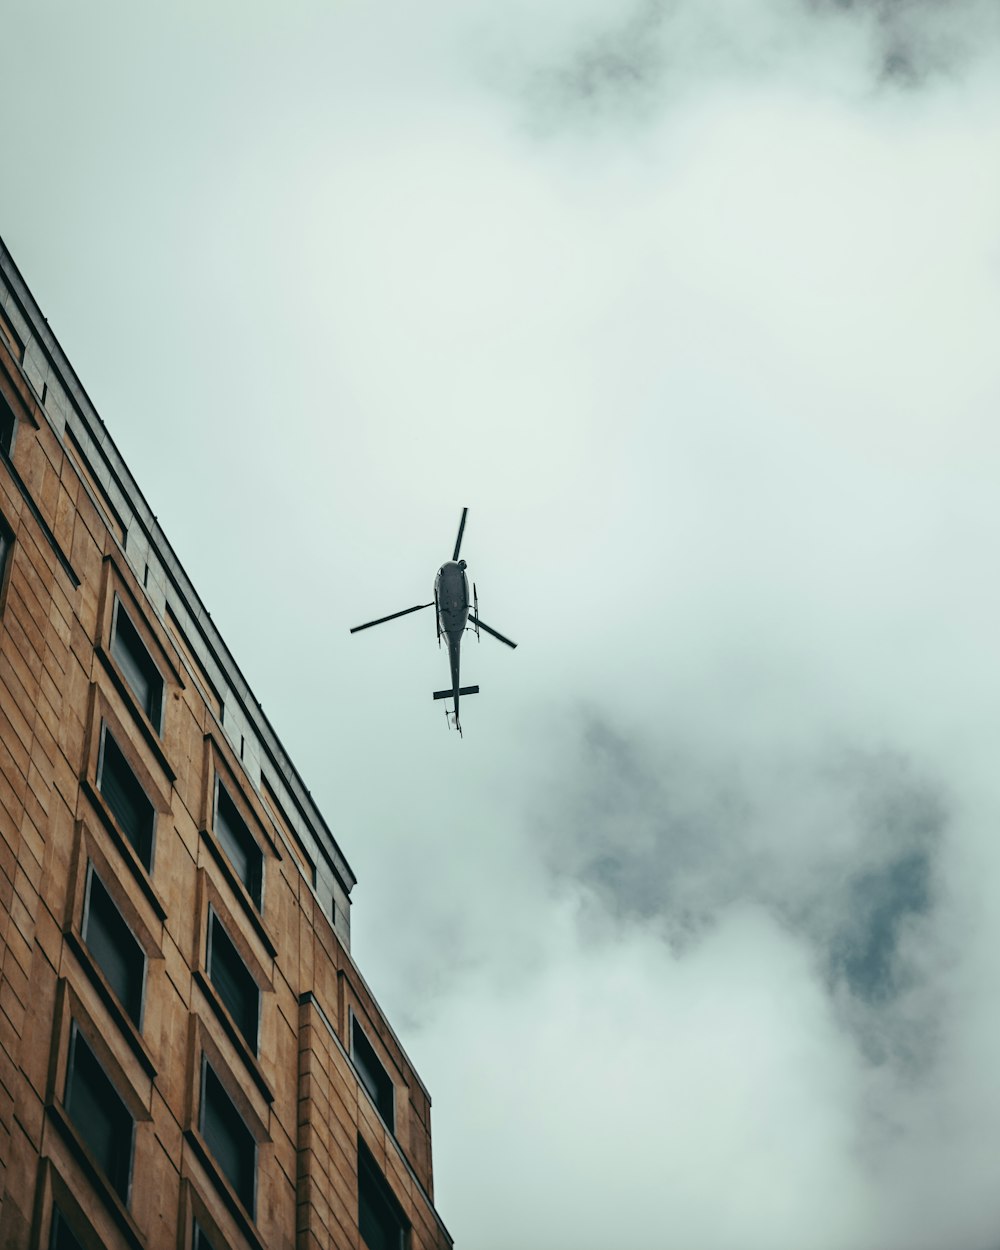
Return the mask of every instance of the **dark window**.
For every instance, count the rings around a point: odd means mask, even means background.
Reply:
[[[210,911],[208,943],[208,964],[210,977],[221,998],[255,1054],[257,1053],[260,992],[257,984],[214,911]]]
[[[14,328],[9,318],[4,311],[0,308],[0,338],[5,339],[10,350],[18,362],[24,362],[24,343],[20,335]]]
[[[13,546],[14,538],[13,533],[7,524],[0,517],[0,580],[2,580],[6,567],[9,554]]]
[[[83,935],[89,949],[133,1022],[140,1028],[146,962],[144,950],[127,925],[109,893],[96,873],[91,868],[83,930]]]
[[[105,729],[98,785],[119,826],[147,869],[151,871],[153,830],[155,815],[153,805],[109,732]]]
[[[199,1223],[195,1220],[192,1245],[192,1250],[215,1250],[215,1248]]]
[[[116,610],[112,642],[112,653],[141,706],[158,732],[161,728],[162,703],[164,683],[161,675],[133,624],[119,603]]]
[[[261,906],[262,890],[263,856],[260,849],[221,781],[217,786],[216,812],[214,826],[216,835],[236,871],[237,875],[246,887],[258,910]]]
[[[352,1016],[352,1058],[360,1078],[390,1130],[394,1132],[394,1092],[392,1080],[360,1026],[356,1016]]]
[[[11,454],[16,421],[15,414],[6,399],[0,394],[0,453],[5,457],[9,458]]]
[[[248,1211],[254,1215],[256,1160],[256,1141],[213,1069],[203,1057],[200,1131],[222,1170]]]
[[[72,1034],[66,1093],[66,1109],[77,1130],[123,1202],[127,1203],[134,1131],[134,1121],[118,1092],[74,1024]]]
[[[50,1243],[49,1241],[50,1250],[83,1250],[82,1244],[71,1230],[66,1220],[58,1208],[53,1208]]]
[[[371,1250],[406,1250],[408,1225],[385,1179],[381,1174],[371,1154],[359,1137],[358,1150],[359,1228],[364,1243]]]

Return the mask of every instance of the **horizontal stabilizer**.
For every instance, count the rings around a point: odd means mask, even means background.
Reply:
[[[463,687],[458,690],[458,695],[469,695],[479,693],[480,687],[476,684],[475,686]],[[452,697],[456,691],[449,689],[434,692],[433,695],[434,700]]]

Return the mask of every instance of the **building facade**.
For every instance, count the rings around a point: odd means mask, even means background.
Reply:
[[[352,870],[203,606],[3,244],[0,243],[0,1246],[5,1250],[342,1250],[446,1250],[452,1242],[433,1204],[429,1096],[349,954]]]

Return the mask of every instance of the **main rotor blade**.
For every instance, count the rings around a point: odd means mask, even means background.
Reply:
[[[381,618],[376,619],[350,629],[350,633],[355,633],[403,616],[428,607],[434,606],[433,601],[430,603],[417,605]]]
[[[481,618],[477,618],[474,614],[470,613],[470,618],[477,627],[485,631],[497,639],[513,649],[516,649],[517,644],[483,622]]]
[[[463,509],[459,528],[453,555],[453,561],[458,561],[468,510],[467,506]]]

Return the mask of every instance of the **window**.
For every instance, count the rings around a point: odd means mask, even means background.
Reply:
[[[392,1080],[360,1026],[357,1017],[352,1014],[352,1058],[360,1078],[390,1130],[394,1132],[394,1090]]]
[[[139,635],[119,601],[116,605],[111,651],[140,705],[159,734],[161,727],[164,681]]]
[[[254,1215],[256,1170],[256,1141],[216,1074],[203,1055],[202,1064],[202,1092],[199,1128],[205,1142],[246,1209]]]
[[[147,870],[151,872],[153,835],[155,812],[152,804],[115,741],[105,726],[99,767],[98,786],[118,824]]]
[[[253,1051],[257,1054],[260,992],[257,984],[213,910],[209,909],[208,964],[209,976],[220,997]]]
[[[214,823],[215,833],[240,879],[246,887],[257,908],[261,908],[262,894],[263,854],[222,783],[217,781],[215,818]]]
[[[208,1237],[199,1223],[195,1220],[194,1227],[192,1245],[192,1250],[215,1250]]]
[[[114,1085],[74,1023],[72,1031],[65,1103],[69,1117],[122,1201],[128,1203],[134,1128],[134,1121]]]
[[[15,429],[17,424],[15,415],[10,405],[4,397],[0,394],[0,454],[7,458],[11,457]]]
[[[4,339],[18,362],[22,362],[24,358],[24,343],[20,335],[14,328],[7,314],[0,308],[0,338]]]
[[[91,866],[89,873],[83,928],[84,940],[127,1013],[137,1027],[141,1027],[141,1020],[146,960],[144,950],[129,928],[106,888]]]
[[[9,554],[13,546],[14,539],[13,532],[2,518],[0,518],[0,581],[2,581],[6,566]]]
[[[49,1244],[50,1250],[83,1250],[82,1244],[71,1230],[67,1222],[58,1208],[53,1208],[51,1231]]]
[[[381,1174],[369,1150],[359,1137],[358,1155],[359,1227],[362,1239],[369,1250],[405,1250],[408,1240],[408,1224],[385,1179]]]

